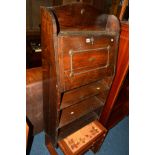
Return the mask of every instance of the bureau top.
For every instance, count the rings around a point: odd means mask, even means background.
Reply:
[[[94,7],[87,4],[81,3],[73,3],[71,4],[59,6],[45,8],[54,16],[57,26],[57,34],[63,35],[70,34],[77,35],[82,33],[83,34],[93,34],[91,33],[100,34],[114,35],[118,33],[120,28],[118,19],[113,15],[109,15],[101,13],[100,11],[94,8]]]

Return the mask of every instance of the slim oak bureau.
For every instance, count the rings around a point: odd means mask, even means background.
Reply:
[[[88,4],[78,3],[74,3],[66,5],[50,7],[41,7],[41,38],[42,56],[43,78],[43,105],[44,123],[46,136],[55,148],[59,141],[90,123],[99,119],[115,75],[120,27],[118,19],[112,15],[103,14]]]

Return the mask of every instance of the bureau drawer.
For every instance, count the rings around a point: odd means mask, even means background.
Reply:
[[[61,140],[58,142],[59,146],[65,155],[80,155],[84,154],[84,152],[88,151],[90,149],[95,152],[99,149],[99,146],[97,145],[101,145],[106,135],[107,131],[107,129],[100,124],[97,120],[94,121],[88,124],[82,128],[71,134],[65,138]]]
[[[63,53],[68,53],[69,50],[72,49],[77,51],[78,50],[93,49],[98,48],[105,47],[109,45],[112,46],[114,45],[116,41],[115,36],[96,35],[78,36],[80,35],[75,36],[69,35],[71,36],[67,35],[69,36],[62,36],[60,37],[62,45]]]

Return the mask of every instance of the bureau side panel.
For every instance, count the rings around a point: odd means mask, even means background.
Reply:
[[[56,67],[57,69],[56,62],[56,55],[55,55],[57,47],[56,44],[57,44],[56,41],[57,40],[56,35],[56,26],[54,18],[52,14],[48,12],[49,11],[45,8],[41,8],[41,39],[42,53],[43,81],[43,107],[44,119],[45,131],[47,135],[51,138],[51,141],[54,146],[56,145],[57,137],[57,130],[56,132],[58,122],[57,117],[58,119],[57,107],[59,100],[59,93],[58,88],[57,74]]]

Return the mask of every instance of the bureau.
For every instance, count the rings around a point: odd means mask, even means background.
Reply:
[[[103,14],[91,6],[83,3],[75,3],[66,5],[51,7],[41,7],[41,37],[42,57],[43,79],[43,105],[44,123],[46,136],[53,146],[57,146],[57,142],[93,121],[99,119],[111,86],[115,74],[117,58],[118,44],[119,34],[120,28],[118,19],[115,16]]]

